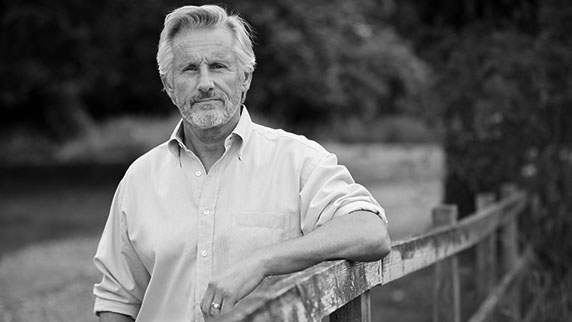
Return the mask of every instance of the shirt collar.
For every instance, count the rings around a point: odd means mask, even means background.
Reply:
[[[242,159],[242,155],[246,145],[250,137],[252,126],[252,121],[250,116],[245,105],[242,105],[241,110],[241,116],[237,125],[229,137],[235,136],[239,137],[242,141],[239,150],[239,159]],[[183,122],[182,118],[177,124],[169,139],[168,144],[169,151],[176,157],[180,157],[181,148],[188,149],[184,143]]]
[[[181,118],[177,124],[168,141],[168,147],[170,152],[176,157],[180,157],[180,151],[181,147],[185,147],[183,137],[183,121]]]
[[[232,133],[242,139],[242,143],[239,150],[239,158],[242,159],[242,154],[247,144],[251,134],[252,125],[252,121],[250,116],[245,105],[242,105],[241,110],[241,116],[239,122],[235,128]]]

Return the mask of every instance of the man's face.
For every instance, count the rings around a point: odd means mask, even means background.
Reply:
[[[183,29],[173,38],[173,66],[171,78],[163,81],[170,82],[169,95],[180,111],[183,118],[192,126],[199,129],[207,129],[224,125],[236,115],[241,102],[242,93],[248,89],[250,76],[240,71],[233,47],[234,38],[228,28],[220,27],[215,29]]]

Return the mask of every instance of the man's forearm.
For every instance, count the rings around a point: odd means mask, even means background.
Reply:
[[[374,261],[382,258],[389,253],[391,246],[386,225],[375,213],[360,211],[336,218],[310,233],[302,237],[294,239],[259,250],[254,255],[260,257],[266,275],[275,275],[291,273],[302,270],[326,260],[343,259],[358,261]]]
[[[134,322],[134,320],[129,316],[117,313],[111,312],[101,312],[99,315],[99,322]]]
[[[390,252],[390,241],[385,223],[375,214],[369,212],[361,211],[336,218],[310,233],[304,236],[260,249],[232,267],[212,279],[208,286],[201,303],[201,309],[206,320],[221,313],[229,312],[234,307],[235,303],[254,290],[266,276],[285,274],[300,271],[325,260],[338,259],[346,259],[358,261],[372,261],[380,259]],[[213,304],[219,305],[213,310]]]

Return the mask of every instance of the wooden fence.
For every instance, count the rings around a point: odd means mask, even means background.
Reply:
[[[329,321],[371,321],[371,308],[370,290],[376,286],[383,285],[431,265],[435,266],[433,306],[433,321],[461,321],[461,293],[457,254],[476,245],[475,275],[478,291],[485,299],[469,320],[470,322],[491,321],[501,305],[505,321],[532,321],[543,294],[538,294],[526,313],[522,313],[520,294],[514,287],[531,262],[531,252],[519,251],[517,218],[528,205],[527,194],[512,187],[504,187],[500,200],[496,202],[493,194],[478,195],[476,202],[477,212],[457,222],[457,206],[446,205],[435,207],[432,212],[434,229],[424,234],[405,241],[393,242],[391,253],[381,261],[366,263],[339,260],[325,262],[298,273],[267,279],[264,285],[237,306],[233,311],[219,317],[218,321],[320,321],[329,315]]]

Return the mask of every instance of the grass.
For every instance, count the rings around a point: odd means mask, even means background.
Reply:
[[[54,142],[48,139],[43,135],[22,130],[3,133],[4,138],[0,143],[0,163],[16,165],[21,163],[32,164],[38,164],[109,163],[125,162],[125,160],[132,160],[168,138],[174,126],[180,118],[179,114],[175,113],[165,117],[147,117],[127,116],[111,119],[96,125],[77,136],[72,137],[63,143]],[[419,145],[429,145],[439,139],[439,132],[428,127],[423,121],[405,116],[389,116],[371,125],[367,126],[354,119],[327,125],[322,125],[307,130],[316,134],[312,137],[349,143],[364,142],[385,142],[394,145],[415,142]],[[253,119],[258,122],[272,127],[281,127],[281,124],[259,115],[252,115]]]
[[[95,238],[71,238],[28,247],[3,257],[0,263],[0,287],[2,291],[0,297],[0,320],[7,322],[82,321],[96,321],[95,317],[91,311],[93,298],[89,295],[94,283],[99,279],[98,274],[92,264],[91,259],[95,250]]]
[[[7,134],[5,139],[0,144],[0,163],[15,165],[22,164],[44,165],[49,164],[98,163],[102,164],[123,162],[134,159],[143,153],[167,139],[176,123],[180,118],[176,113],[166,117],[140,117],[128,116],[111,119],[91,128],[78,136],[74,136],[62,143],[53,142],[41,135],[22,131],[14,131]]]
[[[132,160],[153,147],[165,141],[170,135],[173,128],[180,118],[178,115],[174,114],[169,117],[161,118],[123,117],[107,121],[98,127],[73,140],[67,142],[57,150],[55,158],[64,162],[82,162],[96,160],[103,163],[116,162],[120,162],[126,160]]]

